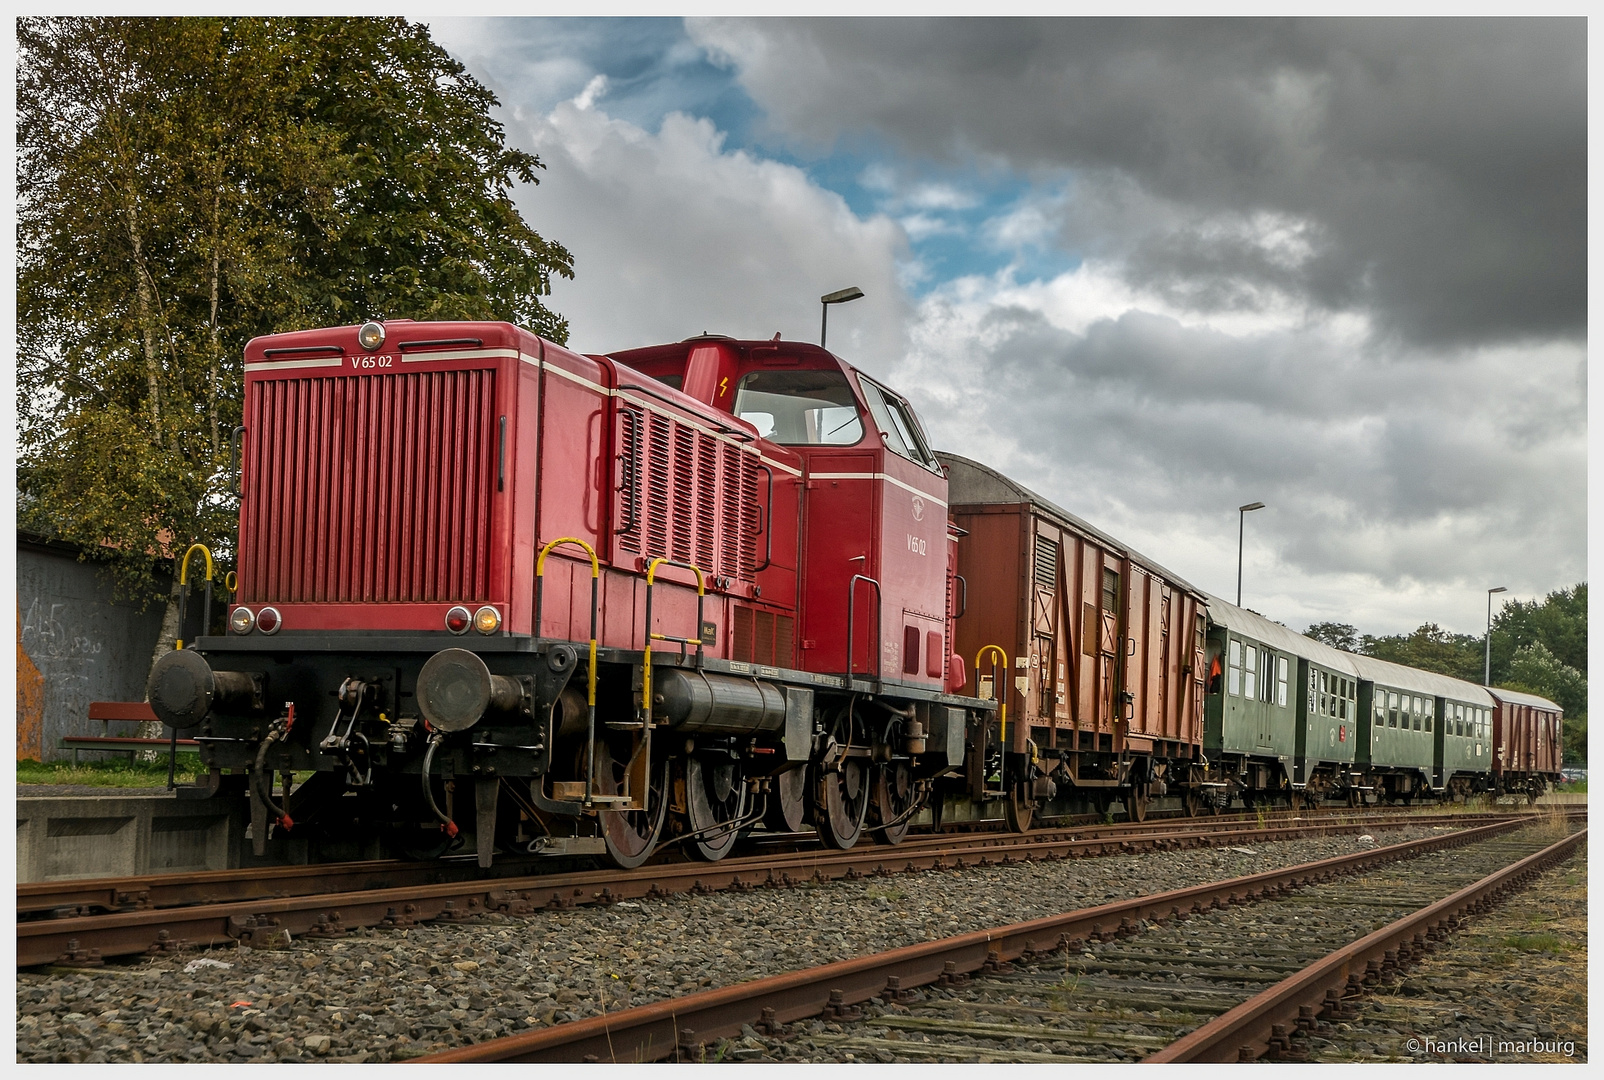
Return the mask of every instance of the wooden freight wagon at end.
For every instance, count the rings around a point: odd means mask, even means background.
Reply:
[[[1006,718],[993,719],[970,747],[969,783],[982,784],[992,775],[1016,778],[1008,787],[1008,817],[1017,824],[1049,802],[1106,811],[1114,800],[1122,800],[1131,819],[1143,819],[1150,797],[1179,795],[1195,810],[1203,793],[1191,776],[1202,745],[1206,612],[1201,591],[1071,513],[985,465],[956,454],[937,453],[948,474],[951,521],[964,533],[958,544],[957,652],[978,666],[976,694],[1006,700]]]
[[[1489,688],[1488,692],[1494,700],[1492,742],[1492,785],[1496,794],[1524,794],[1532,803],[1551,785],[1560,782],[1563,754],[1562,730],[1563,710],[1556,703],[1535,695],[1499,688]]]

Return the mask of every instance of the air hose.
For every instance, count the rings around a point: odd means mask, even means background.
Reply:
[[[439,807],[433,797],[431,785],[432,760],[436,750],[443,740],[445,734],[436,732],[431,735],[421,768],[421,777],[424,796],[428,806],[441,823],[441,828],[449,837],[454,838],[459,834],[458,826]]]
[[[264,791],[263,778],[269,775],[266,770],[266,759],[271,745],[286,738],[294,724],[294,703],[286,703],[286,715],[274,723],[259,746],[251,776],[251,785],[254,794],[273,814],[278,825],[287,831],[293,828],[293,821],[287,811],[287,807],[281,807],[272,800],[270,779]]]

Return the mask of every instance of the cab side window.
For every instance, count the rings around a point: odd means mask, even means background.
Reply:
[[[939,466],[930,452],[910,406],[902,399],[860,375],[859,381],[872,416],[887,447],[902,456],[930,469],[939,470]]]

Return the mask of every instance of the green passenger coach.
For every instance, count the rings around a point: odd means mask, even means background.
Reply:
[[[1217,805],[1226,805],[1237,795],[1248,805],[1285,797],[1295,806],[1336,796],[1358,801],[1363,782],[1354,769],[1357,743],[1359,680],[1356,658],[1218,598],[1208,598],[1211,626],[1207,645],[1210,676],[1205,704],[1204,749]]]
[[[1368,657],[1355,656],[1361,677],[1359,763],[1367,768],[1375,800],[1407,802],[1432,794],[1447,794],[1461,799],[1485,787],[1489,766],[1488,731],[1494,700],[1485,689],[1469,682]]]

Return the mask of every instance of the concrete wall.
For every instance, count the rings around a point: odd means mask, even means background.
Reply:
[[[165,791],[130,790],[125,793],[87,798],[18,798],[15,803],[17,822],[17,878],[19,882],[225,869],[239,865],[244,818],[240,799],[224,805],[216,800],[179,800]]]
[[[143,611],[130,602],[113,603],[111,584],[95,563],[79,562],[72,547],[33,543],[19,536],[17,551],[18,618],[18,683],[17,758],[47,760],[68,754],[56,748],[61,735],[102,733],[100,723],[86,718],[91,701],[143,701],[150,662],[164,610],[160,602],[153,602]]]

